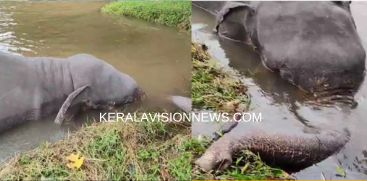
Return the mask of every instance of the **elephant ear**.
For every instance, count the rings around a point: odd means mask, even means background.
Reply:
[[[66,114],[67,111],[75,100],[77,100],[77,99],[89,86],[86,85],[86,86],[81,87],[77,89],[68,95],[67,99],[65,100],[56,117],[54,121],[57,124],[62,124],[65,118]]]
[[[251,12],[249,13],[253,13],[255,12],[255,8],[251,6],[251,5],[244,2],[229,2],[220,10],[216,19],[216,25],[214,31],[214,32],[218,33],[219,26],[225,21],[226,16],[230,14],[233,10],[242,8],[247,9]]]

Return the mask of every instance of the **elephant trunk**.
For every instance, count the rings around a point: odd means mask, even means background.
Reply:
[[[317,134],[310,134],[304,133],[295,136],[284,133],[270,134],[255,129],[248,132],[238,133],[231,132],[225,135],[211,145],[202,157],[201,157],[195,162],[199,167],[205,171],[216,170],[214,169],[222,170],[228,167],[232,162],[232,157],[245,150],[249,150],[260,155],[261,159],[270,165],[278,166],[286,170],[293,171],[300,170],[319,162],[339,151],[349,140],[349,132],[346,130],[341,131],[329,130],[322,130],[322,132]]]

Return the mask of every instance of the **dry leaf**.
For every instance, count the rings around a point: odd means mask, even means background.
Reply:
[[[67,157],[66,157],[69,162],[66,166],[72,169],[78,169],[83,165],[84,161],[84,157],[80,155],[80,153],[75,154],[73,153],[71,154]]]

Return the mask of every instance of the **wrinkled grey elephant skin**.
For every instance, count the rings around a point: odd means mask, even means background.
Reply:
[[[329,1],[319,2],[219,2],[212,2],[196,1],[192,3],[213,14],[217,17],[217,24],[215,29],[220,36],[234,40],[254,45],[259,53],[263,63],[268,69],[279,73],[281,77],[305,91],[314,93],[319,92],[330,92],[337,93],[350,92],[354,93],[359,87],[364,78],[365,66],[365,51],[362,46],[361,41],[357,33],[355,24],[350,9],[348,2],[333,2]]]
[[[190,113],[190,112],[192,109],[192,102],[191,98],[180,96],[170,96],[169,98],[172,103],[178,108],[181,110],[187,112],[185,113]]]
[[[231,131],[212,144],[207,150],[195,163],[198,166],[205,171],[216,170],[222,170],[228,167],[232,162],[233,157],[241,153],[241,151],[248,150],[260,155],[261,159],[268,163],[268,164],[280,167],[288,171],[298,171],[319,162],[336,153],[349,141],[350,134],[347,130],[338,131],[330,130],[322,130],[322,133],[314,134],[301,133],[298,135],[284,133],[270,134],[265,132],[260,129],[250,129],[250,132],[237,132]]]
[[[92,109],[101,109],[113,106],[123,105],[134,101],[140,98],[141,92],[136,83],[131,77],[118,71],[114,67],[99,59],[90,55],[84,54],[80,54],[63,59],[59,58],[43,57],[34,57],[30,58],[11,54],[0,53],[0,133],[19,124],[32,120],[38,120],[43,117],[49,116],[54,113],[58,113],[55,122],[61,124],[66,115],[72,114],[82,106]]]

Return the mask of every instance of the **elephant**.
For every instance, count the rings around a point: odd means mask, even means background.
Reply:
[[[339,94],[355,92],[363,81],[365,69],[365,53],[357,33],[347,2],[207,2],[195,1],[193,4],[217,16],[217,22],[214,28],[220,37],[253,45],[260,56],[263,64],[272,71],[279,72],[280,76],[299,87],[307,92],[324,94]],[[282,168],[288,171],[298,171],[317,163],[339,152],[347,143],[350,139],[350,133],[347,128],[340,130],[330,128],[331,125],[323,126],[304,125],[305,130],[298,130],[291,124],[284,126],[274,126],[274,122],[268,122],[267,126],[255,126],[249,123],[239,128],[235,122],[225,126],[223,130],[218,130],[219,134],[213,133],[213,142],[203,155],[194,162],[204,171],[221,170],[228,168],[236,157],[240,156],[241,151],[249,150],[257,154],[268,164]],[[337,27],[339,31],[346,29],[341,38],[337,36],[338,32],[333,32]],[[335,27],[331,28],[322,27],[318,22],[323,22],[325,26],[330,23]],[[287,77],[285,73],[290,73],[292,77]],[[306,35],[302,36],[303,31],[306,31]],[[324,22],[326,17],[330,22]],[[277,29],[268,28],[270,25]],[[317,80],[321,77],[324,82]],[[304,17],[309,13],[311,17]],[[329,15],[335,13],[336,17]],[[322,14],[317,14],[319,10]],[[298,13],[303,13],[300,17]],[[316,43],[311,45],[311,41]]]
[[[102,60],[87,54],[79,54],[65,58],[41,57],[28,57],[7,53],[0,53],[0,133],[6,130],[28,121],[36,120],[57,113],[54,123],[62,124],[66,116],[75,114],[80,108],[95,109],[103,109],[111,107],[120,106],[140,100],[144,95],[143,91],[139,88],[136,81],[128,75],[120,72],[111,65]]]
[[[172,95],[174,96],[170,96],[169,99],[176,107],[182,111],[187,112],[185,113],[190,113],[192,109],[192,102],[191,98],[186,97],[182,96]]]
[[[333,2],[329,1],[317,2],[294,2],[290,1],[250,2],[218,1],[214,2],[196,1],[192,4],[197,6],[216,16],[216,23],[214,30],[219,36],[232,40],[241,42],[252,45],[259,55],[264,66],[271,71],[278,73],[282,79],[286,80],[304,91],[313,95],[353,95],[358,89],[364,78],[365,70],[365,62],[366,54],[358,34],[356,30],[356,26],[350,10],[350,2]]]

